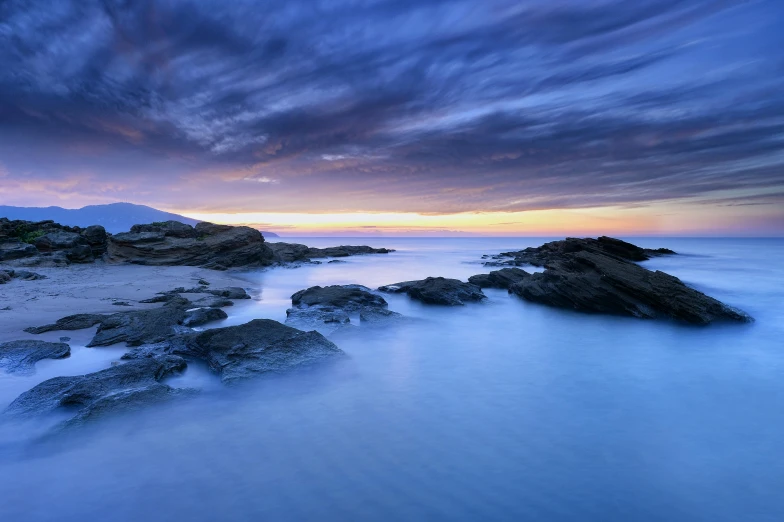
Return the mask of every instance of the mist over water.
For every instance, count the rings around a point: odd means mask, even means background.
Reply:
[[[784,515],[784,261],[784,240],[645,238],[632,241],[644,247],[670,247],[683,255],[653,259],[644,266],[669,272],[695,287],[754,316],[755,324],[696,327],[669,322],[580,314],[528,303],[499,290],[486,290],[488,302],[452,308],[422,305],[402,295],[385,295],[391,309],[412,319],[391,326],[346,328],[328,336],[349,356],[323,365],[226,388],[203,367],[192,363],[186,373],[169,381],[172,386],[199,386],[203,391],[197,398],[112,417],[80,430],[39,441],[41,426],[4,422],[0,428],[0,521],[312,520],[495,520],[774,521]],[[292,292],[315,285],[358,283],[371,287],[430,276],[461,278],[491,270],[480,265],[481,255],[540,245],[543,238],[361,239],[359,243],[398,249],[394,254],[346,258],[346,262],[244,273],[252,300],[227,309],[230,318],[214,326],[241,324],[257,317],[284,321]],[[119,359],[125,348],[83,348],[94,330],[71,332],[73,357],[60,361],[41,361],[34,377],[0,375],[0,409],[36,383],[53,376],[98,371]],[[357,239],[314,238],[301,241],[313,246],[358,243]]]

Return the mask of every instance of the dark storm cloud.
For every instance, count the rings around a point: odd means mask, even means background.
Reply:
[[[140,177],[153,176],[161,183],[182,184],[189,170],[214,172],[209,194],[221,194],[225,207],[244,206],[254,178],[268,195],[270,185],[283,196],[294,185],[313,210],[325,209],[325,193],[341,199],[341,209],[442,211],[511,210],[615,204],[694,196],[715,190],[744,189],[776,192],[783,183],[784,99],[782,39],[775,23],[784,11],[774,0],[742,3],[704,0],[584,1],[441,0],[317,1],[92,1],[56,2],[12,0],[0,3],[0,139],[0,163],[9,178],[23,174],[41,180],[65,176],[69,167],[102,169],[94,183],[129,177],[129,167],[103,169],[112,158],[134,156]],[[277,198],[264,195],[265,210],[291,209]],[[204,194],[194,185],[186,197],[197,207]],[[93,152],[75,158],[66,152],[87,149]],[[51,155],[51,164],[28,155]]]

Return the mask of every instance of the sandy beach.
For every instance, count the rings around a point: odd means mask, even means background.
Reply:
[[[24,332],[24,328],[51,323],[64,316],[80,313],[108,313],[158,307],[160,304],[143,304],[138,301],[153,297],[157,293],[180,287],[190,288],[197,286],[200,279],[207,280],[212,288],[247,285],[240,277],[240,272],[211,270],[185,266],[162,266],[116,265],[98,263],[87,265],[72,265],[60,268],[34,268],[35,273],[45,275],[46,279],[26,281],[14,279],[0,287],[0,341],[38,337]],[[114,305],[118,302],[124,302],[131,306]]]

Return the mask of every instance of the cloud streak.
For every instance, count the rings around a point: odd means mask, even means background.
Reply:
[[[774,22],[784,16],[784,8],[775,1],[731,2],[708,0],[574,1],[420,0],[250,2],[121,0],[57,2],[11,0],[0,4],[0,156],[9,177],[25,187],[88,172],[93,186],[78,186],[87,201],[111,189],[113,197],[180,209],[258,211],[394,211],[427,212],[514,211],[630,205],[698,196],[720,190],[754,191],[758,202],[778,201],[784,182],[784,39]]]

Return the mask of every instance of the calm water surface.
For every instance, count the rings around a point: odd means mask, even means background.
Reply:
[[[647,261],[646,266],[672,273],[700,290],[747,311],[758,320],[752,325],[721,325],[699,328],[672,323],[578,314],[526,303],[501,291],[487,290],[488,302],[457,308],[427,307],[397,295],[386,296],[391,308],[413,319],[389,328],[350,328],[329,336],[350,357],[280,377],[262,378],[234,389],[226,389],[197,364],[170,384],[203,388],[199,398],[109,419],[72,435],[33,443],[41,427],[4,423],[0,429],[0,521],[268,520],[273,521],[421,520],[672,521],[779,521],[784,519],[784,263],[784,240],[719,239],[637,239],[642,246],[668,246],[686,255]],[[429,276],[466,277],[486,270],[477,263],[482,254],[540,245],[543,239],[385,239],[342,240],[399,249],[392,255],[349,258],[347,262],[243,274],[254,300],[227,309],[231,317],[219,325],[239,324],[260,317],[283,320],[293,292],[313,285],[360,283],[371,287]],[[0,374],[0,408],[43,378],[103,369],[121,356],[124,348],[83,349],[92,331],[72,334],[74,355],[65,361],[42,361],[35,376],[22,378]],[[333,239],[298,240],[318,247],[342,242]]]

